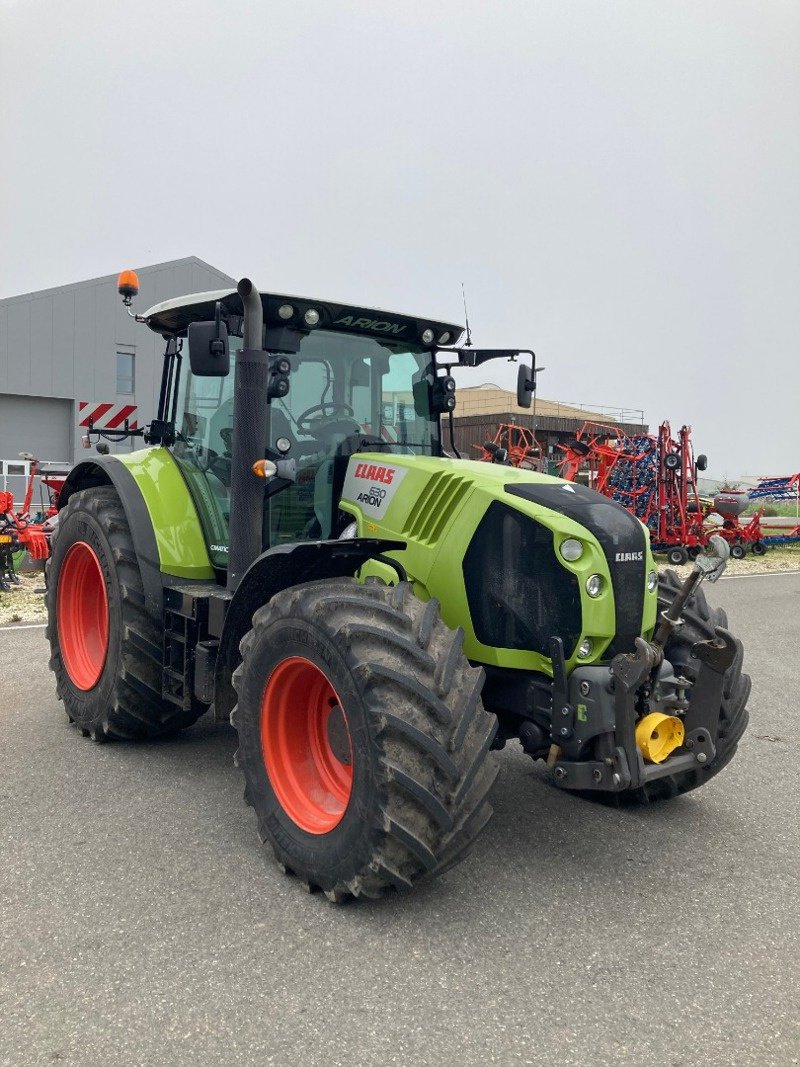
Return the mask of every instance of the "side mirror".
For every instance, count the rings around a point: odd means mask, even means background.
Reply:
[[[226,377],[230,371],[230,361],[227,326],[223,321],[193,322],[188,327],[189,358],[192,374],[198,377]]]
[[[517,404],[521,407],[530,408],[532,404],[532,395],[535,390],[535,375],[533,369],[526,364],[521,363],[518,370],[517,393]]]
[[[414,409],[417,418],[424,419],[428,419],[430,412],[430,395],[429,391],[431,387],[430,380],[427,376],[420,380],[412,383],[412,391],[414,402]]]

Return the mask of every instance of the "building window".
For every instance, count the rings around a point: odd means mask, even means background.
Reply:
[[[120,395],[132,395],[135,391],[135,377],[134,366],[135,358],[133,352],[120,352],[118,351],[116,355],[116,393]]]

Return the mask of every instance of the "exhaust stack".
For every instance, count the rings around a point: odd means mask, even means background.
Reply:
[[[236,355],[234,395],[231,482],[231,504],[227,588],[232,592],[237,588],[245,572],[262,551],[264,512],[264,480],[255,476],[252,470],[253,462],[264,457],[268,441],[268,409],[269,361],[267,352],[263,350],[263,309],[259,292],[248,278],[242,278],[237,285],[237,291],[242,300],[244,312],[243,349]]]

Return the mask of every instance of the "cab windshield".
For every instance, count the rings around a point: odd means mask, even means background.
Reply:
[[[336,537],[346,519],[337,509],[348,458],[357,450],[429,455],[441,453],[438,415],[431,414],[428,381],[433,372],[430,354],[417,346],[320,330],[303,337],[299,352],[291,356],[290,390],[287,397],[271,401],[269,445],[296,461],[297,480],[265,500],[264,548],[288,542]],[[227,566],[233,420],[233,397],[236,356],[242,340],[231,337],[231,373],[225,378],[195,378],[189,373],[182,383],[175,457],[182,466],[199,511],[214,566]]]

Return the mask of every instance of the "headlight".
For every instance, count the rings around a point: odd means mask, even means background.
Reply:
[[[591,598],[595,598],[599,596],[602,591],[604,585],[602,576],[598,574],[593,574],[586,580],[586,591]]]
[[[583,553],[583,546],[581,542],[574,538],[568,538],[563,541],[560,546],[560,552],[562,556],[566,561],[571,562],[577,561]]]
[[[587,637],[580,644],[577,654],[579,659],[587,659],[593,654],[593,641]]]
[[[651,570],[648,574],[647,581],[647,588],[648,592],[652,592],[656,589],[658,582],[658,575],[655,570]]]

